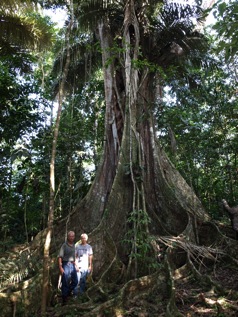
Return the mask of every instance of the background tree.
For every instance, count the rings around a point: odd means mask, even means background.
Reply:
[[[33,140],[34,131],[43,127],[47,117],[47,109],[48,103],[40,98],[38,99],[33,97],[37,92],[33,77],[29,74],[21,75],[21,80],[18,76],[18,71],[10,68],[8,63],[2,62],[2,72],[0,88],[1,92],[0,100],[1,104],[0,120],[1,124],[0,140],[1,148],[1,185],[2,211],[3,215],[16,209],[18,216],[13,216],[11,222],[15,222],[16,217],[21,222],[22,217],[19,215],[23,200],[24,193],[27,183],[32,182],[30,178],[31,171],[28,180],[24,171],[29,167],[33,157],[32,150],[30,143],[30,136]],[[19,228],[19,233],[16,237],[22,239],[24,230]],[[45,104],[41,111],[35,111],[40,108],[40,104]],[[11,232],[11,224],[7,230]],[[9,56],[9,63],[11,63],[11,59]],[[18,175],[15,174],[18,169]],[[23,83],[23,77],[25,80]]]
[[[224,37],[222,35],[226,29],[227,24],[226,19],[232,22],[233,13],[229,11],[232,7],[235,11],[236,4],[232,1],[228,3],[219,2],[215,7],[215,15],[218,19],[212,30],[210,27],[207,31],[210,35],[215,30],[220,34],[211,49],[211,57],[216,64],[216,67],[210,67],[210,71],[202,72],[199,70],[192,70],[195,74],[195,80],[192,92],[184,80],[182,83],[176,78],[171,82],[172,86],[169,90],[162,106],[162,112],[158,113],[159,117],[158,125],[161,127],[161,138],[164,146],[172,161],[195,191],[212,217],[216,219],[224,219],[224,213],[221,206],[221,201],[224,196],[229,197],[231,204],[236,204],[237,198],[236,185],[237,179],[236,164],[236,156],[237,141],[235,132],[237,107],[236,92],[237,81],[236,68],[236,55],[229,54],[227,50],[228,45],[235,34],[235,30],[230,24],[231,32]],[[172,145],[172,141],[168,132],[171,128],[176,142],[176,152],[173,151]],[[228,10],[232,15],[228,15]],[[218,18],[217,14],[222,18]]]
[[[176,78],[173,85],[168,91],[161,106],[162,111],[158,115],[158,125],[161,129],[160,137],[164,146],[172,161],[188,182],[193,188],[211,216],[217,219],[221,219],[224,214],[220,205],[223,196],[228,195],[234,204],[237,196],[235,182],[236,184],[236,143],[237,141],[234,132],[236,124],[236,114],[237,103],[234,97],[236,81],[230,74],[230,70],[225,67],[224,59],[221,54],[219,58],[222,63],[217,63],[217,68],[212,68],[210,77],[207,73],[197,73],[196,87],[191,91],[184,81],[184,88],[180,90],[181,85]],[[170,128],[172,130],[173,136],[171,140]],[[175,140],[175,150],[172,144],[173,140]]]
[[[237,11],[237,5],[236,1],[231,0],[223,2],[218,0],[214,7],[214,14],[217,20],[214,29],[219,37],[217,52],[222,51],[227,61],[232,59],[237,58],[237,40],[236,42],[237,34],[237,21],[236,17]]]
[[[14,228],[11,224],[17,218],[19,223],[24,222],[24,230],[19,229],[18,239],[21,240],[24,231],[28,242],[28,231],[26,223],[26,217],[20,216],[22,207],[26,212],[26,202],[28,194],[24,189],[30,187],[25,185],[32,180],[20,173],[14,178],[14,165],[16,160],[20,159],[16,164],[19,170],[31,156],[31,152],[27,135],[33,135],[34,131],[40,128],[41,124],[46,121],[46,111],[43,106],[40,113],[40,102],[47,107],[47,102],[40,97],[37,84],[34,80],[32,73],[33,66],[36,62],[36,52],[50,46],[53,38],[53,27],[49,20],[32,11],[35,7],[33,3],[29,1],[22,3],[15,1],[2,1],[0,7],[0,36],[1,90],[1,107],[0,118],[1,128],[0,135],[2,163],[1,168],[2,179],[1,190],[2,195],[1,210],[1,214],[4,221],[3,231],[4,236]],[[12,209],[12,216],[7,212]],[[30,170],[28,175],[31,175]]]

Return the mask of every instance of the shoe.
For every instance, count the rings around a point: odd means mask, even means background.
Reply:
[[[62,297],[62,304],[63,306],[67,304],[67,302],[68,298],[66,297]]]

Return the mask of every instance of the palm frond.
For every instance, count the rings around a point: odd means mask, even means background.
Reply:
[[[75,10],[75,14],[79,22],[79,26],[80,30],[89,30],[93,31],[98,27],[98,22],[109,18],[111,29],[115,25],[122,25],[123,19],[123,9],[124,11],[123,1],[107,1],[83,0]],[[118,24],[119,20],[121,22]]]
[[[32,11],[36,9],[36,7],[33,1],[29,0],[18,0],[20,1],[12,0],[1,0],[0,7],[0,11],[4,12],[7,14],[13,14],[17,12],[18,12],[19,15],[27,10],[31,10]]]
[[[150,28],[144,36],[143,40],[144,44],[143,46],[145,50],[144,53],[147,58],[152,62],[163,67],[167,67],[173,65],[178,65],[182,63],[187,59],[201,60],[201,56],[207,52],[208,46],[208,42],[205,36],[198,31],[197,25],[202,21],[205,16],[202,8],[196,5],[183,4],[174,2],[172,3],[167,1],[160,9],[150,20]]]
[[[39,14],[37,14],[32,11],[28,11],[27,7],[21,8],[19,6],[19,10],[13,9],[3,9],[6,7],[2,6],[0,8],[0,43],[8,43],[7,47],[13,46],[14,47],[19,47],[22,49],[41,50],[51,45],[54,38],[53,25],[52,27],[47,18],[43,17]],[[4,47],[0,47],[1,51]]]

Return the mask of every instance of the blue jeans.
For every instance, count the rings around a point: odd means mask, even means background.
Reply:
[[[90,273],[90,271],[88,270],[82,270],[81,268],[80,272],[76,273],[78,274],[79,290],[80,295],[81,294],[85,292],[86,287],[86,283],[87,277]]]
[[[77,296],[78,292],[78,287],[77,289],[78,281],[77,272],[73,263],[69,262],[62,262],[62,266],[64,270],[64,272],[62,276],[62,289],[61,287],[62,294],[62,298],[65,299],[73,292],[73,296]]]

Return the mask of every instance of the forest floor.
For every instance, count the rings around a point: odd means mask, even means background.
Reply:
[[[211,289],[207,289],[201,286],[193,279],[181,280],[176,283],[176,304],[179,310],[184,316],[189,317],[197,316],[198,317],[227,317],[238,316],[238,268],[233,269],[225,265],[219,266],[211,272],[206,272],[211,277],[213,281],[219,284],[224,292],[217,292],[217,290]]]
[[[199,269],[201,276],[208,276],[214,284],[214,287],[205,286],[192,276],[179,279],[175,282],[176,291],[175,300],[179,311],[183,316],[188,317],[238,317],[238,266],[224,261],[216,261],[218,262],[211,265],[201,264],[202,268]],[[234,232],[228,224],[228,226],[220,224],[220,228],[224,235],[230,238],[234,239]]]
[[[185,278],[178,279],[175,285],[176,289],[176,304],[180,313],[187,317],[238,317],[238,266],[224,261],[219,261],[210,265],[200,265],[204,267],[199,269],[202,276],[208,276],[215,283],[213,288],[203,285],[196,280],[193,276]],[[234,232],[228,224],[228,226],[219,224],[219,226],[224,235],[233,239],[235,238]]]
[[[175,300],[178,310],[183,316],[188,317],[238,317],[238,270],[229,268],[224,267],[220,267],[212,272],[205,272],[216,282],[220,284],[223,290],[227,290],[226,295],[219,295],[212,289],[207,289],[203,286],[198,285],[198,282],[192,277],[178,280],[175,284],[176,290]],[[165,317],[165,304],[157,302],[152,304],[142,300],[141,302],[136,301],[132,302],[127,312],[126,317],[132,317],[136,316],[141,317]]]
[[[197,268],[201,275],[201,279],[186,271],[184,275],[178,276],[174,279],[175,295],[175,304],[181,316],[188,317],[238,317],[238,265],[219,260],[220,261],[209,263],[200,263]],[[169,295],[165,294],[161,290],[141,293],[139,292],[134,296],[127,296],[122,302],[118,301],[118,295],[123,285],[116,285],[113,294],[109,294],[107,298],[96,299],[95,297],[90,300],[87,296],[79,297],[76,301],[70,298],[66,305],[62,306],[61,299],[61,293],[58,289],[53,300],[52,298],[51,306],[48,309],[45,317],[110,317],[114,316],[121,317],[165,317]],[[233,231],[225,231],[225,235],[233,239]],[[204,277],[208,277],[212,283],[204,283]],[[120,307],[119,311],[116,307]],[[96,282],[92,281],[93,285]],[[114,308],[112,303],[115,304]]]
[[[216,289],[212,289],[198,283],[196,279],[192,276],[177,279],[175,282],[176,293],[175,294],[175,302],[179,312],[185,317],[234,317],[238,316],[238,268],[230,268],[224,263],[216,268],[212,268],[204,267],[203,274],[208,276],[221,287],[219,291]],[[167,302],[161,298],[161,294],[154,293],[152,296],[147,294],[138,294],[138,296],[126,301],[123,306],[123,312],[116,316],[125,317],[166,317],[166,308]],[[97,305],[87,302],[86,298],[80,298],[76,301],[70,300],[67,305],[52,311],[52,312],[47,315],[53,317],[62,316],[68,316],[68,313],[74,311],[76,316],[104,317],[115,316],[115,314],[110,314],[110,310],[105,308],[105,310],[101,309],[94,315],[90,313],[90,305],[94,310]]]

